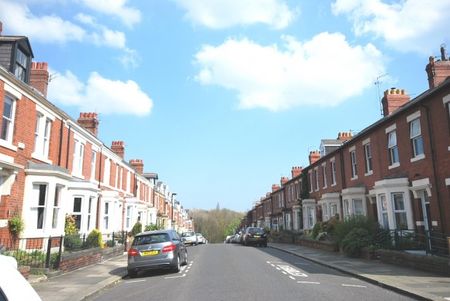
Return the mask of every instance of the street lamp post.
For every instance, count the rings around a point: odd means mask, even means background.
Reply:
[[[171,196],[172,211],[171,215],[173,216],[171,216],[172,222],[172,226],[173,230],[175,228],[174,226],[175,222],[174,217],[174,204],[175,204],[174,200],[174,196],[178,195],[176,194],[178,193],[172,193]]]

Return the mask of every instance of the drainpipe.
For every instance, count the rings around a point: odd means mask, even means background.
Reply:
[[[101,196],[99,193],[97,200],[97,216],[96,225],[97,229],[100,229],[101,210]],[[103,159],[102,152],[103,147],[102,146],[100,150],[99,161],[99,176],[98,187],[100,190],[101,186],[101,182],[102,168],[102,163]]]
[[[436,188],[437,206],[438,204],[440,223],[440,227],[443,233],[446,227],[444,227],[445,223],[445,220],[443,216],[441,200],[438,184],[437,179],[436,163],[434,162],[437,162],[436,154],[434,150],[434,143],[430,117],[429,107],[424,104],[420,105],[425,109],[427,122],[427,126],[428,134],[430,141],[430,145],[431,159],[433,175],[433,184]]]

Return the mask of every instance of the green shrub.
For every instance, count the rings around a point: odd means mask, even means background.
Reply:
[[[371,242],[371,238],[370,234],[367,229],[361,228],[354,228],[348,233],[342,241],[342,246],[345,253],[350,256],[359,256],[362,248],[369,246],[370,242]]]
[[[151,225],[146,225],[145,227],[145,231],[150,231],[159,230],[159,227],[158,226],[154,224],[149,224]]]
[[[138,220],[134,225],[131,231],[132,235],[133,236],[134,236],[142,232],[142,225]]]
[[[103,247],[103,242],[102,235],[100,231],[96,229],[93,229],[89,234],[87,238],[85,243],[85,247],[88,248]]]
[[[365,216],[359,215],[355,215],[357,216],[352,216],[341,222],[336,223],[334,227],[333,235],[336,241],[341,245],[346,236],[354,229],[359,228],[365,229],[369,236],[371,240],[379,227],[377,223],[373,220]]]
[[[391,234],[389,229],[384,229],[378,226],[373,237],[373,239],[372,244],[375,249],[390,249],[393,247]]]
[[[8,225],[9,231],[13,237],[14,238],[18,238],[23,231],[25,227],[25,225],[23,219],[19,216],[12,216],[8,221]]]
[[[320,233],[325,231],[323,231],[322,222],[316,222],[313,227],[312,231],[311,232],[311,237],[314,239],[316,239],[319,234]]]
[[[27,252],[23,250],[17,250],[13,251],[9,251],[4,254],[5,255],[14,257],[16,259],[19,266],[24,266],[22,265],[28,266],[39,267],[44,266],[46,256],[43,252],[36,250],[31,252]]]
[[[73,235],[78,234],[78,230],[76,226],[75,218],[74,217],[70,215],[66,215],[65,222],[65,234],[68,235]]]
[[[64,236],[64,245],[65,249],[69,251],[73,250],[77,250],[81,249],[82,245],[82,241],[78,233],[77,234],[67,235]]]

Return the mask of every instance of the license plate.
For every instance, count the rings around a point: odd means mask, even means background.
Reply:
[[[143,256],[151,256],[158,255],[159,253],[159,251],[157,250],[152,250],[150,251],[142,251],[141,254]]]
[[[258,235],[253,236],[256,238],[257,238],[261,237]]]

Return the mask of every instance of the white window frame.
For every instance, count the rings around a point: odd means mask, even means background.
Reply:
[[[15,123],[16,107],[17,99],[9,94],[5,93],[3,103],[2,122],[0,130],[1,130],[0,135],[0,140],[2,146],[6,145],[7,147],[11,148],[12,146],[14,129]],[[10,116],[5,116],[5,104],[7,101],[11,103],[10,106],[11,104]],[[4,127],[3,129],[5,122],[7,125],[7,129],[5,133],[5,135],[3,135]]]
[[[103,181],[103,182],[106,186],[110,186],[110,177],[111,163],[110,158],[106,157],[105,157],[104,164]]]
[[[367,142],[363,144],[364,153],[365,161],[365,176],[368,176],[373,174],[373,161],[371,145],[370,140],[367,141]]]
[[[387,136],[388,145],[387,146],[388,150],[388,154],[389,164],[388,169],[390,169],[395,168],[400,166],[400,162],[398,144],[397,140],[396,127],[393,127],[395,128],[391,130],[386,132]]]
[[[103,226],[104,230],[109,230],[110,228],[109,218],[111,209],[111,206],[109,206],[113,203],[109,202],[105,202],[104,204],[103,213]]]
[[[310,187],[310,191],[308,192],[313,192],[314,190],[313,174],[311,170],[308,171],[309,177]]]
[[[76,138],[74,140],[74,148],[73,159],[72,170],[72,174],[78,177],[83,178],[83,168],[84,160],[85,146],[85,142],[80,139]]]
[[[367,210],[366,193],[364,187],[352,187],[354,188],[349,188],[342,190],[343,208],[343,217],[346,218],[357,214],[356,210],[356,206],[355,202],[361,200],[362,204],[362,213],[358,215],[367,216]]]
[[[47,218],[46,219],[47,212],[47,208],[49,192],[48,190],[49,188],[49,183],[33,183],[33,196],[35,204],[31,209],[37,210],[36,211],[36,216],[35,223],[33,227],[34,229],[39,230],[43,230],[46,228],[46,224]],[[45,186],[45,191],[44,195],[43,204],[41,204],[41,186]],[[42,217],[42,221],[40,223],[39,220],[40,215]],[[42,214],[39,214],[40,210],[42,210]]]
[[[425,158],[424,149],[423,137],[421,133],[421,125],[420,118],[418,117],[409,122],[410,138],[412,153],[413,157],[411,158],[411,162],[414,162]],[[417,125],[417,132],[414,132],[414,125]]]
[[[34,150],[32,156],[37,159],[47,162],[52,163],[49,159],[49,150],[51,134],[52,125],[54,120],[38,110],[36,114],[35,134],[34,145]]]
[[[79,216],[79,229],[78,227],[79,232],[84,232],[83,225],[83,211],[84,197],[81,195],[74,195],[72,198],[73,203],[72,201],[71,215],[75,217],[75,216]],[[80,199],[80,211],[75,211],[75,199]]]
[[[358,179],[357,168],[357,164],[356,151],[355,147],[353,147],[349,149],[350,158],[351,168],[351,180],[353,180]]]
[[[322,165],[322,169],[323,183],[323,187],[324,189],[327,188],[328,184],[327,186],[327,178],[326,167],[326,163],[323,163]]]
[[[302,201],[303,213],[303,221],[304,229],[311,229],[313,228],[315,223],[316,223],[316,204],[314,199],[306,199]]]
[[[52,218],[52,229],[58,229],[59,221],[59,215],[61,207],[62,195],[64,186],[57,184],[55,186],[55,190],[53,203]]]
[[[91,155],[91,173],[90,178],[91,180],[95,180],[97,160],[97,152],[94,150],[92,150]]]
[[[331,186],[335,186],[336,184],[336,163],[334,159],[332,160],[330,160],[331,168],[331,173],[332,177]]]
[[[318,191],[320,186],[319,185],[319,176],[318,167],[315,167],[313,171],[314,175],[315,187],[315,191]]]

